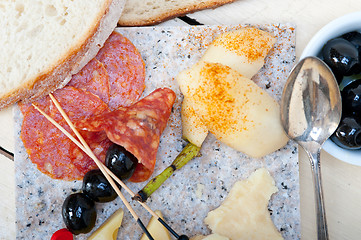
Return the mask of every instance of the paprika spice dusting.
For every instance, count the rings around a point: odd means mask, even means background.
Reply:
[[[248,31],[242,31],[228,32],[215,39],[213,43],[214,46],[223,46],[228,50],[237,54],[238,55],[245,56],[248,61],[252,62],[265,57],[268,53],[270,48],[273,46],[274,42],[273,37],[269,33],[260,30],[256,28],[249,28]]]

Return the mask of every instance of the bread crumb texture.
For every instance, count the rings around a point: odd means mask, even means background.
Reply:
[[[172,18],[176,17],[190,13],[200,10],[209,8],[213,8],[229,3],[236,1],[234,0],[203,0],[199,1],[191,0],[128,0],[125,6],[123,13],[120,18],[118,24],[124,26],[137,26],[152,25],[166,20]]]
[[[0,108],[23,97],[28,97],[47,87],[61,87],[59,82],[66,81],[69,77],[69,71],[77,69],[82,59],[78,53],[88,53],[100,39],[91,39],[100,31],[102,22],[115,12],[119,12],[116,16],[113,28],[106,27],[108,36],[114,28],[121,11],[110,10],[110,6],[113,6],[111,0],[95,0],[85,1],[63,0],[56,1],[36,0],[30,1],[19,0],[15,1],[0,1],[0,17],[1,21],[0,36],[0,44],[2,48],[2,58],[0,58]],[[38,87],[45,82],[38,83],[38,79],[42,81],[50,76],[51,80],[45,80],[53,83]],[[37,92],[30,94],[24,94],[24,89],[29,92],[34,88]],[[96,46],[98,50],[102,46]],[[60,66],[66,65],[65,69]],[[113,2],[121,2],[117,0]]]

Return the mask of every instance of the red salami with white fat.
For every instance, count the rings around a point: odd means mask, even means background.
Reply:
[[[58,179],[69,180],[82,179],[85,173],[92,169],[96,168],[95,163],[67,137],[51,123],[30,104],[19,104],[24,117],[21,132],[21,138],[32,162],[37,165],[39,170],[53,178]],[[58,101],[73,123],[94,115],[109,112],[108,106],[97,96],[89,92],[70,87],[65,88],[55,91],[53,95]],[[80,131],[85,140],[98,158],[104,161],[106,152],[111,143],[104,132],[96,132]],[[46,113],[74,136],[75,136],[51,100],[49,96],[33,103]]]
[[[99,98],[107,104],[109,103],[110,99],[110,88],[109,77],[107,72],[103,64],[94,58],[86,65],[83,68],[79,73],[73,75],[71,81],[66,85],[71,86],[76,88],[85,90],[99,96]]]
[[[137,182],[141,182],[147,180],[153,172],[156,160],[156,156],[161,135],[167,124],[176,95],[173,91],[167,88],[161,88],[156,90],[149,95],[133,105],[125,108],[122,108],[77,122],[77,128],[90,131],[105,131],[109,139],[113,142],[124,147],[128,151],[132,153],[137,158],[139,163],[130,181]]]
[[[110,88],[110,99],[109,106],[111,110],[117,109],[118,107],[125,106],[129,106],[139,99],[145,87],[145,64],[140,54],[131,41],[117,32],[113,32],[100,50],[96,57],[99,61],[103,63],[109,76]]]
[[[119,33],[113,32],[95,58],[90,61],[79,73],[75,74],[65,88],[55,91],[54,94],[74,124],[81,120],[122,107],[131,105],[139,99],[145,87],[145,65],[139,52],[130,41]],[[19,104],[24,117],[21,135],[22,140],[32,162],[36,164],[39,170],[53,178],[66,180],[81,179],[86,172],[97,167],[95,163],[73,143],[34,108],[30,105]],[[104,131],[95,132],[81,131],[83,137],[100,160],[104,161],[106,152],[111,143]],[[47,97],[34,103],[69,132],[74,135],[49,97]],[[139,170],[138,174],[147,170]]]

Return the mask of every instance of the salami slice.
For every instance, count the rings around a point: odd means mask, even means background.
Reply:
[[[70,180],[81,179],[85,173],[92,169],[96,168],[95,163],[67,137],[33,107],[28,104],[19,104],[24,117],[21,132],[21,138],[32,162],[37,165],[38,169],[49,176],[56,179]],[[105,112],[109,112],[108,106],[97,96],[89,92],[81,90],[69,86],[54,92],[54,96],[59,102],[73,123],[96,114],[100,114]],[[104,161],[106,152],[111,143],[103,132],[96,132],[80,131],[83,137],[95,154],[100,160]],[[69,132],[72,133],[70,128],[62,117],[56,107],[52,102],[49,96],[48,96],[34,103]]]
[[[110,88],[110,99],[109,106],[111,110],[117,109],[118,107],[125,106],[129,106],[139,99],[145,87],[145,64],[140,54],[132,42],[117,32],[113,32],[105,43],[102,49],[97,53],[96,59],[103,63],[109,76]]]
[[[156,90],[149,95],[133,105],[125,108],[120,108],[111,112],[99,115],[77,122],[77,128],[90,131],[105,131],[109,139],[113,142],[124,147],[128,151],[132,153],[138,160],[138,165],[130,181],[139,182],[147,180],[153,172],[156,160],[156,156],[161,135],[167,124],[175,98],[175,93],[171,90],[167,88],[161,88]]]
[[[110,88],[109,77],[107,72],[103,64],[94,58],[78,73],[72,76],[71,80],[68,84],[68,86],[72,86],[76,88],[85,90],[99,96],[99,98],[107,104],[109,103],[110,99]]]

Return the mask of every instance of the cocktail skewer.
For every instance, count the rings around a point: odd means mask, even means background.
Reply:
[[[126,207],[130,212],[133,217],[147,236],[150,240],[154,240],[154,239],[144,225],[129,203],[116,185],[114,181],[105,169],[105,166],[99,161],[83,138],[73,125],[70,120],[57,101],[50,93],[49,95],[56,106],[73,131],[81,142],[80,143],[69,133],[57,123],[49,116],[35,105],[32,105],[52,123],[75,143],[75,141],[79,143],[75,144],[82,149],[96,164],[113,188],[117,194],[121,199]]]
[[[120,185],[134,198],[137,195],[130,189],[112,172],[100,161],[96,157],[88,145],[77,130],[74,125],[69,118],[53,95],[49,94],[50,97],[57,108],[65,120],[78,138],[81,142],[76,139],[66,130],[59,124],[44,112],[35,105],[33,105],[36,109],[71,140],[83,151],[91,158],[94,160],[98,167],[102,172],[112,186],[133,216],[138,223],[149,239],[153,239],[152,237],[144,226],[140,219],[126,200],[124,196],[114,182],[113,179]],[[147,205],[144,202],[138,201],[150,214],[154,217],[169,231],[179,240],[185,240],[190,239],[185,235],[179,235],[162,219]]]

